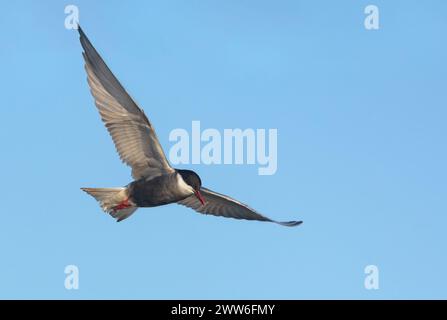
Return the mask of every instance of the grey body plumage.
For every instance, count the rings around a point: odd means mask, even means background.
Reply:
[[[181,187],[179,183],[180,175],[176,170],[175,172],[153,177],[148,177],[137,180],[128,185],[130,200],[139,207],[153,207],[177,202],[185,199],[193,194],[194,192]]]

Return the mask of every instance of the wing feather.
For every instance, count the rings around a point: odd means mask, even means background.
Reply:
[[[85,67],[90,90],[95,100],[95,104],[106,127],[111,136],[121,160],[132,168],[132,174],[135,179],[158,175],[164,173],[173,172],[159,142],[154,129],[150,122],[144,113],[132,99],[107,66],[79,26],[80,41],[84,50],[83,55],[85,62]]]
[[[303,221],[297,221],[279,222],[271,219],[260,214],[248,206],[230,197],[202,187],[200,191],[205,201],[205,205],[202,205],[195,195],[193,195],[177,203],[190,208],[200,213],[230,218],[261,221],[272,222],[285,226],[295,226],[301,224]]]

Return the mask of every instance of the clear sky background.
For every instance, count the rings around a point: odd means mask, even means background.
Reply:
[[[447,202],[446,138],[447,100],[446,1],[254,1],[29,1],[1,2],[0,9],[1,159],[0,298],[287,298],[352,298],[371,299],[404,298],[447,298]],[[130,169],[121,164],[89,94],[77,32],[64,29],[64,7],[69,4],[78,5],[83,28],[107,63],[153,122],[165,151],[170,150],[169,133],[174,128],[190,129],[192,120],[200,120],[203,128],[278,128],[278,172],[272,176],[259,176],[254,165],[193,165],[182,167],[198,171],[205,186],[233,196],[275,219],[304,219],[304,224],[298,228],[204,216],[177,205],[139,210],[129,219],[119,224],[101,210],[95,201],[78,188],[123,186],[131,181]],[[365,31],[363,9],[370,3],[380,8],[380,30]],[[64,289],[64,268],[71,263],[80,267],[79,291]],[[380,269],[380,290],[364,289],[364,268],[372,263]]]

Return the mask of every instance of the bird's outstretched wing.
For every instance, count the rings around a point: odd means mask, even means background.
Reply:
[[[296,226],[302,223],[302,221],[296,221],[280,222],[272,220],[258,213],[246,205],[232,198],[227,196],[202,187],[200,191],[205,201],[205,205],[202,205],[195,195],[193,195],[177,203],[191,208],[200,213],[237,219],[254,220],[272,222],[285,226]]]
[[[85,61],[85,67],[88,77],[88,82],[98,110],[104,123],[112,138],[122,161],[132,168],[132,176],[136,179],[158,175],[162,173],[173,172],[159,142],[154,129],[150,122],[143,112],[125,90],[102,59],[80,27],[78,27],[81,44],[84,50],[83,56]]]

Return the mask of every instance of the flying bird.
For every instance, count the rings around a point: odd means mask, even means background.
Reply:
[[[110,70],[80,27],[78,27],[88,81],[96,106],[105,125],[112,138],[118,153],[122,161],[131,167],[134,180],[125,187],[113,188],[80,188],[96,199],[104,211],[108,213],[118,221],[122,221],[130,216],[140,207],[153,207],[175,203],[191,208],[200,213],[231,218],[272,222],[285,226],[297,226],[303,221],[278,222],[260,214],[246,205],[230,197],[203,187],[200,177],[194,171],[177,169],[171,167],[160,144],[153,126],[143,111],[133,100]]]

